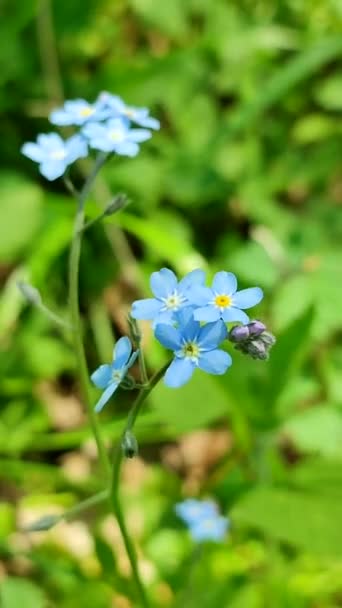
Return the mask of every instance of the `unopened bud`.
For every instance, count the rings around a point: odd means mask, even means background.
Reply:
[[[129,313],[128,318],[128,323],[129,327],[130,335],[131,338],[133,343],[139,346],[141,342],[142,336],[139,326],[136,319],[134,319]]]
[[[268,354],[266,345],[259,339],[257,339],[249,342],[247,346],[247,351],[249,355],[253,358],[257,359],[264,360],[268,358]]]
[[[39,306],[42,302],[41,296],[39,292],[36,288],[29,284],[22,281],[18,281],[17,286],[20,291],[26,300],[30,303],[34,305],[38,305]]]
[[[56,525],[61,519],[61,515],[46,515],[29,525],[25,527],[25,531],[28,532],[42,531],[46,531],[50,529]]]
[[[134,434],[130,431],[129,430],[124,433],[124,436],[122,442],[122,447],[124,454],[127,458],[132,458],[138,454],[138,444]]]
[[[248,326],[234,326],[230,331],[228,337],[229,340],[235,343],[245,342],[244,341],[249,338],[249,331]]]
[[[260,339],[265,345],[269,349],[276,343],[276,339],[274,335],[269,332],[266,331],[261,334]]]
[[[260,321],[256,320],[252,320],[247,326],[249,331],[249,335],[252,337],[257,337],[261,335],[266,329],[266,325]]]
[[[129,201],[128,197],[123,193],[118,193],[111,201],[106,208],[104,212],[104,215],[109,216],[115,213],[127,205]]]

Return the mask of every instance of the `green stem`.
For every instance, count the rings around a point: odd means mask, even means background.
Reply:
[[[89,389],[89,375],[83,343],[82,336],[82,331],[79,307],[79,266],[81,249],[82,231],[84,223],[84,206],[96,176],[106,159],[107,155],[103,154],[99,154],[92,171],[89,175],[78,197],[78,204],[74,224],[74,228],[69,261],[69,302],[73,332],[74,346],[77,359],[82,398],[86,406],[92,430],[97,446],[99,457],[104,472],[108,477],[110,469],[110,465],[107,453],[101,437],[99,425],[97,417],[92,405]]]
[[[65,521],[69,521],[79,514],[92,507],[102,503],[108,499],[109,492],[108,490],[104,490],[86,499],[72,507],[65,512],[61,515],[61,519],[64,519]]]
[[[139,573],[136,552],[134,546],[127,529],[119,497],[119,485],[123,451],[120,442],[114,451],[113,460],[112,477],[112,481],[110,493],[110,501],[111,507],[116,517],[130,562],[133,576],[142,608],[149,608],[149,603]],[[127,431],[132,431],[136,420],[142,406],[146,398],[162,377],[170,363],[169,361],[153,376],[148,386],[141,389],[129,413],[123,433],[122,439]]]

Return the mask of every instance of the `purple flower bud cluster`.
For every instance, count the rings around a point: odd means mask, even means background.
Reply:
[[[268,359],[270,350],[276,341],[275,337],[269,332],[268,332],[265,324],[258,320],[254,320],[246,325],[238,326],[234,326],[230,331],[227,338],[235,345],[235,349],[239,350],[255,359],[265,360]]]

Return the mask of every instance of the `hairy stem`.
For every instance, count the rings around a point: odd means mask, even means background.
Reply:
[[[110,504],[118,523],[130,562],[133,576],[141,605],[144,608],[149,608],[149,603],[139,573],[136,552],[132,541],[129,535],[126,525],[119,497],[119,487],[122,458],[123,456],[121,442],[115,448],[113,457],[112,480],[110,495]],[[122,439],[127,431],[132,431],[136,420],[142,406],[146,398],[162,377],[170,363],[169,361],[153,376],[149,384],[145,387],[141,389],[129,413],[123,433]]]
[[[78,198],[77,210],[74,223],[74,228],[69,261],[69,302],[72,326],[74,330],[73,333],[74,346],[78,367],[82,398],[87,410],[91,427],[97,446],[99,457],[104,473],[108,476],[110,469],[109,459],[101,437],[99,425],[97,417],[92,405],[89,390],[89,376],[82,337],[82,331],[79,307],[79,267],[81,248],[82,234],[82,230],[84,223],[84,206],[95,178],[98,172],[106,160],[106,154],[99,154],[92,171],[85,182]]]

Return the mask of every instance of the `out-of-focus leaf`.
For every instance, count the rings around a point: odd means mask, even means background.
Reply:
[[[334,75],[329,77],[319,84],[315,92],[315,96],[321,106],[329,110],[342,110],[342,76],[338,75]]]
[[[145,219],[126,214],[121,214],[116,221],[125,229],[140,239],[147,247],[160,256],[161,259],[167,261],[181,273],[185,273],[197,267],[203,267],[205,263],[201,255],[194,249],[190,243],[174,234],[167,231],[166,227],[158,223],[153,219]]]
[[[304,452],[316,452],[328,458],[337,459],[342,457],[342,414],[337,409],[327,405],[313,407],[291,418],[285,423],[283,430],[299,449]]]
[[[1,176],[0,196],[1,204],[0,241],[0,259],[10,262],[16,259],[21,252],[30,244],[36,233],[41,221],[42,201],[43,201],[42,192],[38,186],[18,177],[14,174],[6,173]]]
[[[270,406],[274,406],[287,383],[298,370],[305,354],[309,346],[311,337],[310,333],[313,317],[313,309],[310,308],[284,332],[277,336],[277,342],[272,349],[269,364],[269,383],[267,393]]]
[[[35,584],[23,578],[9,577],[3,580],[0,585],[0,595],[2,608],[17,608],[23,604],[26,608],[47,608],[47,600],[42,590]]]
[[[269,487],[259,487],[245,495],[235,506],[231,513],[235,525],[248,526],[256,529],[267,537],[279,540],[311,553],[342,557],[342,529],[337,525],[342,515],[342,508],[341,501],[337,501],[333,498],[323,497],[318,494],[313,498],[312,494],[308,494]]]

